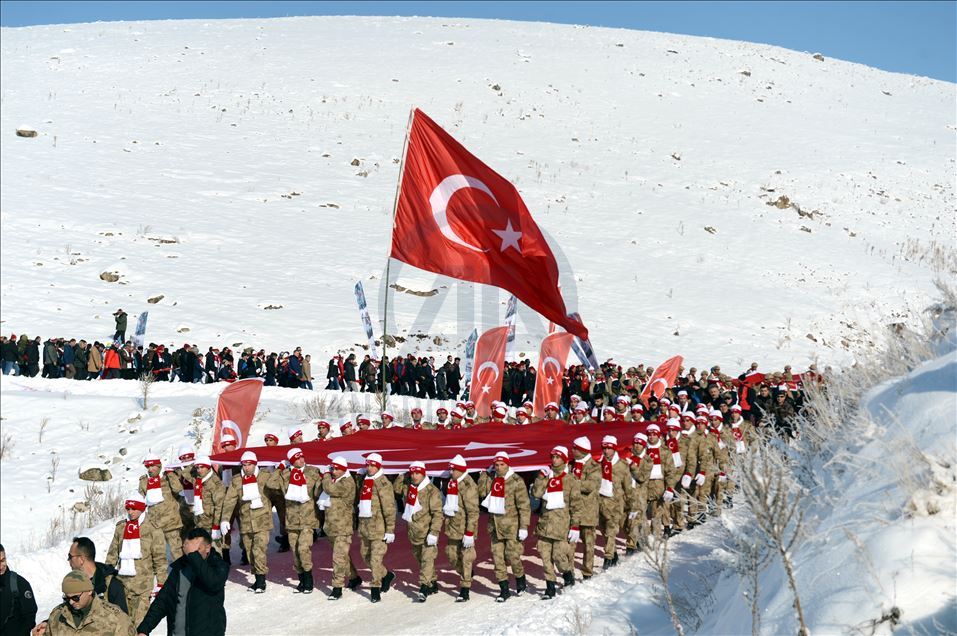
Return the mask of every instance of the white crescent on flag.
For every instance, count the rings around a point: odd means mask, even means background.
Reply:
[[[490,189],[483,182],[476,178],[460,174],[456,174],[447,177],[434,189],[429,199],[433,216],[442,234],[452,242],[477,252],[485,252],[489,250],[479,248],[465,241],[455,233],[449,224],[447,214],[447,207],[450,200],[457,191],[464,188],[474,188],[487,193],[498,206],[498,203]]]

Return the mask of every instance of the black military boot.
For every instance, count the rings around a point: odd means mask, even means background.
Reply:
[[[425,585],[421,585],[417,597],[417,602],[423,603],[426,601],[427,597],[430,593],[430,586]]]
[[[617,551],[611,561],[611,566],[613,567],[618,565],[619,560],[619,556]]]
[[[347,587],[351,590],[355,591],[362,583],[362,580],[359,576],[352,578],[347,582]]]
[[[334,587],[326,599],[331,600],[337,600],[341,599],[342,595],[342,587]]]
[[[295,593],[302,593],[305,587],[305,582],[304,573],[300,572],[298,575],[299,582],[295,589]]]
[[[556,587],[554,581],[546,581],[546,592],[541,596],[542,600],[550,600],[554,598],[556,594]]]
[[[610,558],[604,558],[603,561],[603,567],[602,565],[603,570],[608,570],[612,565],[612,559]]]
[[[516,596],[520,596],[524,592],[526,591],[527,587],[527,583],[525,575],[516,578]]]
[[[380,588],[376,587],[372,587],[370,591],[371,593],[371,602],[376,603],[380,602],[381,598],[380,593]]]
[[[496,598],[496,602],[504,602],[510,597],[510,593],[507,580],[499,582],[500,592]]]
[[[386,575],[382,580],[381,591],[384,593],[389,591],[391,585],[395,578],[395,574],[391,571],[387,571]]]
[[[563,579],[564,587],[571,587],[575,585],[575,578],[573,569],[563,573]]]
[[[470,600],[469,596],[470,592],[469,588],[461,588],[459,593],[454,602],[466,602]]]
[[[302,592],[304,594],[312,594],[314,587],[314,582],[313,575],[311,571],[303,573],[303,580],[304,584]]]
[[[438,586],[437,581],[433,581],[431,585],[429,587],[429,593],[430,595],[437,594],[439,590]]]
[[[636,550],[636,548],[626,548],[626,550],[625,555],[628,556],[635,554]]]
[[[255,592],[259,591],[258,590],[259,578],[260,577],[256,576],[254,582],[247,587],[248,591]]]
[[[256,588],[255,593],[260,594],[265,592],[266,588],[266,579],[265,575],[255,575],[255,582]]]

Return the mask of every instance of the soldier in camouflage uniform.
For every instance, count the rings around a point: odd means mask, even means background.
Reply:
[[[335,457],[330,467],[331,472],[323,475],[322,482],[322,493],[319,498],[319,507],[325,514],[324,533],[332,544],[332,563],[333,567],[332,588],[327,600],[339,600],[347,575],[351,581],[359,578],[349,554],[354,531],[354,511],[356,492],[356,483],[349,471],[347,461],[342,457]]]
[[[223,511],[237,510],[243,547],[249,559],[255,580],[249,589],[257,594],[265,592],[268,569],[266,553],[270,534],[273,528],[273,523],[271,507],[266,503],[266,485],[278,482],[278,474],[259,471],[257,455],[249,450],[242,454],[240,474],[234,478],[227,491]],[[229,533],[230,521],[225,518],[220,521],[221,530],[225,535]]]
[[[148,473],[139,478],[139,493],[144,496],[149,511],[148,522],[158,529],[164,536],[165,542],[169,548],[173,561],[182,556],[182,542],[180,536],[183,525],[178,496],[183,490],[179,477],[171,471],[162,472],[161,460],[158,455],[150,454],[143,461]]]
[[[659,537],[663,530],[671,536],[671,522],[669,505],[675,498],[674,486],[677,478],[673,457],[667,446],[662,442],[660,427],[653,423],[646,428],[648,443],[646,454],[639,468],[636,481],[645,486],[649,505],[653,532]]]
[[[438,539],[441,532],[443,520],[441,494],[427,476],[424,462],[415,461],[411,464],[407,473],[400,475],[396,478],[394,487],[396,495],[401,497],[405,502],[402,517],[407,523],[407,531],[413,554],[419,566],[419,585],[418,602],[425,602],[428,596],[438,592],[438,588],[434,566],[438,551]]]
[[[283,491],[267,482],[265,492],[270,506],[276,510],[279,526],[279,533],[275,539],[279,544],[278,552],[282,553],[290,550],[285,518],[285,499]],[[264,442],[267,447],[273,447],[278,445],[279,439],[277,435],[273,433],[267,433],[264,437]],[[276,467],[262,467],[259,469],[268,472],[275,472]],[[322,436],[320,427],[320,437]],[[328,431],[328,422],[326,425]]]
[[[124,586],[129,616],[133,623],[139,624],[145,616],[149,606],[151,594],[155,594],[166,581],[168,564],[163,533],[145,519],[147,506],[144,498],[137,492],[127,498],[125,505],[127,516],[116,523],[114,535],[107,554],[106,564],[114,565],[119,570],[118,575]]]
[[[579,480],[568,472],[568,450],[563,446],[557,446],[551,450],[551,467],[540,470],[532,487],[532,496],[543,500],[536,531],[538,539],[537,549],[542,559],[547,588],[542,599],[552,599],[556,594],[556,569],[562,573],[564,587],[572,587],[575,582],[574,574],[573,547],[580,538],[579,520],[583,509]]]
[[[188,475],[194,491],[192,510],[194,526],[203,528],[209,532],[213,540],[213,548],[222,552],[222,535],[219,522],[224,517],[224,507],[226,490],[222,482],[212,467],[212,463],[208,456],[201,456],[196,458]]]
[[[81,571],[71,571],[64,577],[61,587],[62,593],[67,600],[53,609],[48,619],[37,626],[31,633],[35,636],[55,636],[68,635],[91,636],[134,636],[135,632],[130,618],[117,607],[101,599],[94,594],[91,581]]]
[[[288,466],[281,462],[278,471],[273,475],[281,481],[271,483],[278,484],[283,492],[286,503],[286,526],[294,559],[294,564],[299,580],[295,592],[310,594],[314,588],[312,550],[314,539],[313,530],[319,526],[316,501],[320,493],[321,483],[321,474],[316,468],[306,465],[306,460],[301,449],[294,447],[287,452]]]
[[[634,436],[631,451],[631,456],[626,459],[633,485],[629,512],[625,523],[626,541],[626,555],[634,554],[638,547],[639,543],[643,543],[647,532],[647,489],[645,484],[638,482],[641,464],[645,459],[647,451],[648,439],[644,433],[638,433]]]
[[[618,559],[616,543],[617,535],[622,524],[630,510],[632,498],[632,490],[631,477],[626,463],[620,460],[617,451],[617,438],[607,434],[602,441],[603,455],[601,463],[602,478],[599,488],[599,517],[600,529],[605,538],[603,569],[617,565]]]
[[[601,466],[591,457],[591,443],[587,437],[580,437],[574,440],[572,451],[575,460],[571,467],[571,473],[580,483],[580,491],[582,499],[582,511],[578,521],[581,542],[583,546],[582,571],[582,580],[588,580],[594,573],[596,529],[599,519],[599,498],[598,491],[601,480]],[[572,550],[574,556],[575,545],[573,543]]]
[[[523,543],[527,537],[531,511],[527,489],[521,477],[511,469],[509,455],[501,450],[495,456],[491,475],[483,471],[478,483],[479,496],[483,498],[482,504],[489,512],[488,526],[495,573],[500,589],[496,602],[505,602],[510,596],[506,566],[511,565],[512,572],[516,579],[516,595],[520,595],[528,588],[522,561]]]
[[[381,600],[380,592],[387,592],[395,575],[384,567],[384,558],[388,548],[395,538],[395,527],[396,505],[393,487],[381,469],[382,457],[377,453],[371,453],[366,458],[366,472],[362,479],[358,503],[358,525],[362,558],[372,571],[371,590],[371,602],[376,603]]]
[[[468,602],[470,595],[473,565],[476,557],[474,544],[479,516],[479,500],[478,489],[475,483],[467,473],[467,465],[465,460],[460,454],[450,461],[450,478],[446,487],[445,500],[443,506],[443,513],[445,517],[445,532],[447,539],[446,553],[449,561],[453,566],[460,578],[460,590],[455,602]]]

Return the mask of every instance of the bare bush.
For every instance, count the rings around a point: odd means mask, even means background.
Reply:
[[[305,421],[320,420],[327,420],[340,411],[343,404],[343,400],[341,395],[331,395],[323,393],[317,393],[307,399],[295,403],[293,408],[298,418]]]
[[[42,445],[43,436],[46,429],[49,424],[50,417],[43,417],[40,421],[38,432],[38,441],[39,445]]]
[[[4,460],[11,454],[15,444],[13,435],[9,433],[3,433],[0,439],[0,461]]]
[[[580,605],[576,603],[571,612],[564,615],[569,627],[569,633],[575,636],[587,636],[592,619],[591,614],[583,611]]]
[[[55,481],[58,468],[60,464],[60,457],[55,452],[51,457],[51,468],[50,472],[51,480],[51,484]]]
[[[142,400],[142,406],[143,410],[147,410],[148,406],[148,401],[152,386],[155,381],[155,377],[152,373],[144,372],[139,377],[139,387]]]
[[[669,560],[668,537],[658,538],[651,534],[642,553],[646,563],[658,577],[661,586],[656,586],[657,600],[658,604],[668,611],[677,636],[684,636],[684,628],[679,617],[679,612],[676,600],[671,592],[669,582],[671,567]]]

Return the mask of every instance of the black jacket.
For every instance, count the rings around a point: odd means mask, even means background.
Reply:
[[[125,595],[125,587],[122,581],[118,577],[118,571],[113,567],[99,562],[95,562],[96,570],[92,579],[95,594],[101,598],[120,608],[125,613],[129,613],[128,607]]]
[[[36,622],[37,607],[32,588],[27,580],[9,569],[0,579],[0,633],[11,636],[29,635]],[[16,577],[16,596],[12,589],[14,580],[12,577]]]
[[[186,622],[186,634],[200,636],[221,636],[225,634],[226,626],[226,615],[224,607],[224,590],[229,568],[216,550],[211,550],[209,556],[205,559],[197,552],[182,556],[172,564],[170,573],[165,584],[151,605],[143,621],[137,628],[138,633],[149,634],[163,618],[167,619],[167,634],[173,633],[179,593],[180,575],[181,571],[191,582],[191,587],[187,595]]]

